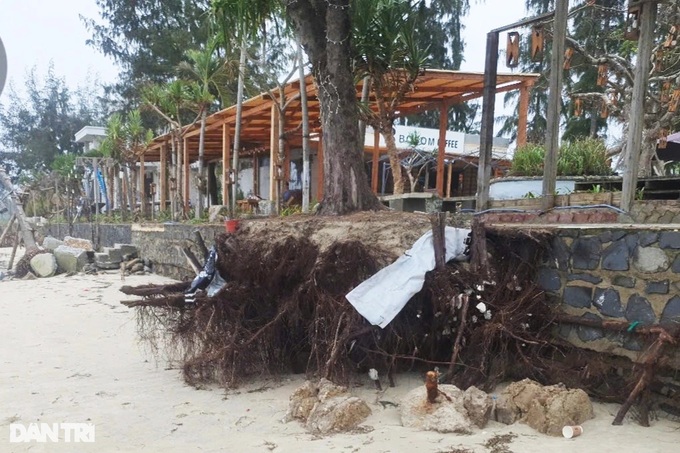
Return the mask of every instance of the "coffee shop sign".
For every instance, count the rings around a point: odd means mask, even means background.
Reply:
[[[401,149],[412,146],[410,136],[417,135],[419,143],[418,148],[429,151],[434,151],[438,150],[439,144],[439,131],[436,129],[405,126],[394,126],[394,133],[397,147]],[[461,132],[451,131],[447,131],[445,139],[445,153],[460,153],[464,151],[464,146],[465,134]],[[384,137],[380,136],[380,146],[385,147]],[[367,139],[367,147],[373,143]]]

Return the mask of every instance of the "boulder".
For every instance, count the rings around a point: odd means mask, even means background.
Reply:
[[[307,381],[291,395],[289,408],[285,418],[286,422],[296,418],[304,423],[307,430],[313,433],[320,434],[348,431],[356,428],[371,414],[371,410],[363,400],[350,395],[345,387],[338,386],[325,379],[321,379],[319,383],[314,383]]]
[[[502,395],[496,399],[495,414],[495,418],[498,422],[509,425],[514,423],[521,418],[521,413],[518,407],[514,403],[511,398],[506,395]]]
[[[401,421],[403,426],[415,428],[422,430],[446,433],[471,434],[473,426],[464,404],[464,392],[452,385],[439,385],[439,390],[449,396],[450,400],[440,394],[433,404],[427,401],[427,392],[424,385],[411,391],[405,396],[400,405],[401,411]]]
[[[59,246],[61,245],[65,245],[64,241],[62,241],[51,236],[46,236],[48,237],[45,237],[42,243],[43,248],[52,252]]]
[[[30,266],[33,273],[38,277],[44,278],[53,276],[57,270],[57,262],[54,255],[51,253],[42,253],[34,256],[30,261]]]
[[[84,249],[82,250],[93,252],[94,250],[93,246],[92,241],[85,239],[72,237],[70,236],[65,236],[64,241],[65,245],[75,248]]]
[[[483,391],[473,386],[471,386],[465,391],[463,399],[465,409],[470,420],[479,428],[484,428],[491,417],[494,405],[492,397]]]
[[[585,421],[594,417],[593,406],[587,394],[582,389],[567,389],[563,385],[543,386],[529,379],[525,379],[508,386],[502,393],[498,403],[504,397],[510,412],[514,406],[522,421],[540,432],[554,436],[560,436],[565,425],[579,425]],[[497,403],[497,419],[499,413]]]
[[[55,249],[54,253],[58,266],[58,270],[62,272],[71,273],[79,272],[88,262],[87,251],[83,249],[71,247],[66,245],[61,245]]]

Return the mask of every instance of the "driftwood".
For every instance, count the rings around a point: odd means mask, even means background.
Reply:
[[[18,246],[19,246],[20,240],[19,229],[17,228],[13,245],[13,247],[8,263],[8,270],[12,269],[17,250]]]
[[[127,285],[120,288],[121,292],[127,295],[131,295],[143,297],[148,297],[178,293],[182,293],[189,287],[191,282],[183,282],[164,285],[158,285],[152,284],[136,286],[134,287]]]
[[[13,214],[11,217],[9,222],[3,232],[0,236],[0,244],[2,244],[5,238],[12,228],[13,225],[17,217]]]
[[[193,238],[203,258],[204,263],[208,258],[209,251],[200,232],[201,231],[197,229],[193,231]]]
[[[182,247],[181,249],[188,263],[197,276],[201,272],[202,266],[192,251],[187,247]]]
[[[592,319],[571,315],[561,315],[555,320],[559,323],[566,323],[579,325],[617,332],[633,332],[644,336],[656,335],[657,337],[651,345],[641,356],[640,364],[642,369],[634,387],[620,408],[612,423],[614,425],[621,425],[628,411],[638,398],[648,392],[648,388],[654,377],[655,371],[664,352],[664,347],[669,344],[675,344],[676,340],[664,327],[658,325],[646,326],[638,326],[627,321]],[[640,415],[640,424],[649,427],[648,408],[643,400],[643,405]]]

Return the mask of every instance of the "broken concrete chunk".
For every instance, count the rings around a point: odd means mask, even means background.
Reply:
[[[37,277],[44,278],[53,276],[57,270],[57,262],[54,255],[51,253],[41,253],[31,258],[29,263],[32,271]]]
[[[72,247],[65,245],[61,245],[55,249],[54,253],[58,266],[59,271],[67,273],[77,273],[82,269],[84,265],[88,263],[87,251],[83,249]]]
[[[479,428],[484,428],[488,422],[491,416],[493,408],[493,400],[491,396],[474,386],[470,386],[465,392],[464,397],[464,406],[471,421]]]
[[[137,257],[138,253],[137,247],[131,244],[127,244],[115,243],[113,248],[120,250],[121,258],[126,260]]]
[[[120,269],[120,260],[112,260],[110,254],[102,252],[100,253],[94,253],[94,263],[98,269]]]
[[[64,241],[62,241],[51,236],[46,236],[43,241],[42,246],[45,249],[53,252],[57,247],[61,245],[65,245]]]
[[[65,236],[64,241],[65,245],[70,247],[82,249],[86,251],[94,251],[92,241],[85,239],[72,237],[70,236]]]
[[[452,385],[438,385],[440,393],[435,403],[428,403],[427,398],[427,391],[424,385],[411,391],[405,396],[400,405],[402,425],[422,430],[446,433],[471,434],[473,427],[464,405],[464,392]]]

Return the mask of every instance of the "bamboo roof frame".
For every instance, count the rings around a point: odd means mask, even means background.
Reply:
[[[433,69],[426,69],[413,84],[413,88],[397,108],[401,117],[432,110],[437,110],[474,99],[483,97],[484,74],[480,72],[469,72]],[[276,104],[269,92],[264,92],[243,102],[241,141],[244,153],[260,152],[265,153],[270,143],[271,109]],[[223,126],[227,125],[233,132],[236,116],[236,106],[233,105],[207,117],[205,140],[205,161],[213,161],[223,159]],[[301,145],[301,108],[299,98],[301,83],[297,80],[289,83],[283,88],[284,95],[289,104],[286,110],[287,138],[289,145],[293,147]],[[538,74],[522,74],[500,73],[497,78],[496,93],[518,90],[528,92],[539,76]],[[319,134],[321,129],[319,103],[312,75],[307,75],[305,79],[305,88],[307,92],[311,133]],[[188,145],[187,155],[190,162],[198,161],[198,143],[200,131],[200,121],[184,127],[183,137]],[[160,162],[161,148],[170,144],[172,134],[168,133],[155,138],[143,152],[145,162]],[[526,119],[523,126],[520,120],[518,139],[520,143],[526,128]],[[361,98],[363,82],[357,83],[357,99]],[[526,117],[526,107],[520,107],[520,116]],[[369,104],[375,101],[375,95],[371,93]],[[278,95],[278,90],[272,90],[271,95]]]

